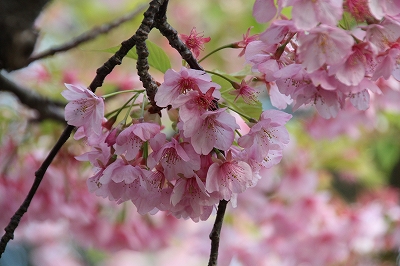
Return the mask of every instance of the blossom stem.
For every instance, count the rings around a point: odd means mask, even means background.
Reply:
[[[141,109],[141,118],[145,117],[144,116],[144,108],[147,103],[147,97],[144,97],[147,95],[144,95],[142,104]]]
[[[129,115],[131,111],[133,106],[136,99],[139,95],[140,94],[135,94],[133,97],[131,105],[129,107],[128,111],[127,111],[125,116],[122,122],[126,125],[126,122]]]
[[[205,70],[205,72],[218,76],[226,80],[230,83],[231,83],[234,88],[236,85],[238,83],[230,79],[223,75],[216,72]]]
[[[143,90],[125,90],[123,91],[119,91],[107,94],[102,96],[104,98],[108,98],[112,96],[124,93],[134,92],[137,93],[142,93],[145,91]]]
[[[107,118],[111,116],[115,113],[116,113],[116,117],[120,114],[123,109],[127,108],[127,105],[135,98],[136,94],[133,96],[125,103],[124,104],[121,108],[117,109],[106,114],[105,115],[106,119]]]
[[[230,43],[232,44],[225,45],[218,48],[212,51],[206,55],[198,61],[200,63],[201,62],[213,54],[221,50],[228,48],[235,48],[234,45],[234,43]]]
[[[220,103],[218,104],[222,107],[225,107],[233,111],[249,121],[250,122],[254,123],[255,122],[257,121],[255,119],[248,116],[239,111],[238,111],[227,105],[222,103]]]

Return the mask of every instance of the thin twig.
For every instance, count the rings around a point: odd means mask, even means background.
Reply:
[[[38,116],[34,121],[41,121],[45,119],[50,119],[65,123],[64,115],[64,111],[65,103],[60,102],[46,98],[37,93],[31,89],[25,88],[7,79],[4,75],[0,74],[0,91],[5,91],[13,93],[19,100],[23,104],[28,107],[37,111]]]
[[[216,266],[217,264],[219,245],[221,230],[225,213],[228,201],[222,199],[219,203],[215,222],[209,237],[211,241],[211,249],[209,261],[208,266]]]
[[[95,27],[89,31],[82,34],[68,42],[58,46],[49,49],[39,53],[31,56],[28,60],[27,64],[40,59],[51,56],[55,54],[60,52],[64,52],[76,47],[84,43],[94,39],[101,34],[104,34],[119,26],[123,23],[133,19],[143,12],[146,6],[147,5],[141,5],[130,13],[111,22],[100,26]]]

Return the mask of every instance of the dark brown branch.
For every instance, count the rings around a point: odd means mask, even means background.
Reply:
[[[190,68],[200,70],[204,70],[199,64],[195,57],[193,55],[189,48],[179,39],[177,31],[168,23],[166,17],[162,18],[157,18],[156,21],[155,27],[160,31],[162,35],[168,39],[169,43],[172,47],[178,51],[182,58],[182,59],[186,61],[190,67]]]
[[[37,111],[38,117],[34,120],[41,121],[45,119],[50,119],[65,123],[64,115],[64,111],[65,103],[60,102],[48,99],[38,94],[34,91],[16,84],[0,74],[0,91],[5,91],[13,93],[19,100],[23,104],[28,107]]]
[[[36,60],[51,56],[55,54],[60,52],[64,52],[76,47],[84,43],[94,39],[101,34],[107,33],[113,29],[117,27],[123,23],[128,21],[138,16],[145,9],[146,5],[141,5],[136,9],[132,12],[126,15],[111,22],[94,28],[89,31],[82,34],[68,42],[59,46],[54,47],[47,50],[31,56],[28,60],[28,64]]]
[[[147,96],[152,106],[149,112],[154,113],[159,113],[160,115],[161,108],[156,105],[154,98],[158,88],[157,84],[149,73],[149,65],[147,60],[149,53],[145,42],[148,38],[148,35],[154,26],[154,21],[157,17],[161,16],[165,16],[166,8],[168,4],[168,0],[164,1],[162,0],[158,2],[158,6],[155,6],[153,10],[148,10],[148,14],[146,14],[148,18],[147,23],[142,23],[140,28],[136,31],[137,41],[136,50],[138,55],[137,66],[138,74],[141,80],[146,91]]]
[[[39,186],[48,167],[55,157],[64,143],[65,143],[75,127],[68,125],[51,151],[39,169],[35,174],[35,180],[24,202],[13,216],[5,229],[6,232],[1,239],[0,244],[0,259],[9,241],[14,238],[14,233],[22,217],[27,210]],[[89,87],[93,92],[102,85],[106,76],[113,70],[115,66],[121,64],[123,58],[136,43],[136,34],[129,39],[121,43],[121,47],[103,66],[97,69],[97,73]],[[159,7],[163,2],[162,0],[154,0],[150,3],[150,7],[146,13],[142,23],[148,24],[151,20],[151,25],[153,19],[148,20],[148,17],[157,12]]]
[[[211,249],[209,261],[208,266],[216,266],[217,264],[219,245],[221,230],[225,213],[228,201],[222,199],[219,203],[215,222],[209,237],[211,241]]]

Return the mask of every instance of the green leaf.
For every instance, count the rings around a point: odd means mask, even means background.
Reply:
[[[149,53],[148,62],[150,66],[164,73],[169,69],[171,68],[171,64],[169,59],[167,55],[162,48],[161,48],[152,42],[147,40],[146,43]],[[130,58],[137,60],[138,56],[135,47],[128,52],[127,57]],[[117,47],[112,47],[101,51],[107,52],[114,53],[118,51],[120,47],[121,46],[115,46]]]
[[[240,97],[235,101],[236,96],[228,93],[234,89],[231,84],[231,83],[221,77],[216,75],[212,75],[212,80],[222,86],[220,90],[222,97],[227,105],[231,108],[239,113],[242,113],[254,119],[258,120],[260,115],[262,112],[262,106],[261,102],[254,103],[250,104],[247,103]],[[224,74],[222,74],[231,80],[239,83],[242,81],[234,77]]]

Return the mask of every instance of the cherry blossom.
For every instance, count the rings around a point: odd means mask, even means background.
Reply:
[[[168,180],[174,180],[180,177],[189,177],[193,176],[193,171],[200,170],[200,156],[195,151],[190,143],[186,142],[179,143],[176,139],[172,138],[171,141],[166,143],[161,147],[157,149],[152,145],[154,152],[150,155],[148,164],[151,169],[155,164],[160,163],[163,168],[163,172]]]
[[[248,44],[258,39],[259,35],[257,34],[250,36],[250,32],[252,28],[251,26],[247,31],[246,34],[243,35],[243,39],[240,41],[233,44],[233,48],[243,48],[241,52],[240,52],[238,56],[240,57],[244,55]]]
[[[172,212],[175,216],[180,217],[186,218],[190,217],[193,221],[199,221],[199,217],[202,220],[207,220],[210,215],[214,204],[218,203],[219,199],[219,195],[216,193],[209,194],[206,190],[204,182],[195,174],[192,178],[182,178],[178,179],[172,192],[171,199],[171,203],[174,207],[172,208]]]
[[[207,155],[214,148],[220,149],[224,151],[228,150],[231,146],[235,135],[234,130],[239,128],[233,116],[226,112],[225,107],[215,111],[205,111],[200,117],[202,120],[200,124],[196,119],[190,120],[183,123],[183,133],[185,137],[190,138],[190,141],[195,151],[199,154]]]
[[[264,23],[269,21],[274,18],[277,12],[277,9],[275,5],[273,0],[256,0],[254,5],[253,8],[253,15],[259,23]]]
[[[211,78],[208,74],[203,71],[191,69],[188,69],[182,66],[181,71],[177,72],[171,69],[167,70],[164,77],[164,83],[159,87],[155,97],[155,100],[159,106],[163,106],[174,105],[176,100],[179,96],[188,92],[192,90],[199,90],[205,94],[212,86],[216,89],[213,95],[215,97],[221,97],[217,90],[221,87],[218,84],[211,82]]]
[[[249,165],[242,161],[238,161],[233,158],[231,151],[228,151],[225,160],[219,159],[213,164],[210,167],[207,174],[206,187],[207,191],[210,192],[218,191],[221,195],[221,199],[230,200],[234,193],[241,193],[247,189],[252,183],[252,171]]]
[[[270,150],[281,150],[289,141],[289,136],[287,131],[284,125],[292,116],[283,112],[276,110],[266,110],[261,114],[260,119],[257,123],[252,126],[249,133],[243,136],[238,139],[238,144],[242,147],[248,152],[255,155],[254,159],[259,162],[263,161],[268,154]]]
[[[144,122],[145,123],[139,123],[133,124],[122,131],[118,136],[116,140],[115,151],[117,155],[122,155],[125,151],[125,158],[129,161],[134,159],[138,155],[141,148],[144,142],[150,139],[160,132],[160,126],[156,124],[152,123],[148,123]]]
[[[293,9],[293,21],[297,28],[305,30],[309,30],[312,29],[320,23],[326,24],[327,25],[336,26],[337,23],[341,18],[343,11],[342,5],[344,1],[340,0],[316,0],[312,1],[308,0],[294,0]]]
[[[196,58],[198,58],[200,51],[204,50],[204,43],[210,42],[211,38],[209,37],[204,38],[202,34],[197,32],[195,26],[191,31],[189,36],[184,34],[179,34],[179,36],[186,45],[193,53]]]
[[[65,109],[65,118],[68,124],[78,127],[82,127],[84,131],[86,137],[90,138],[95,137],[93,138],[100,137],[102,130],[102,123],[104,115],[104,103],[103,99],[97,96],[91,91],[84,87],[70,84],[64,84],[68,88],[61,93],[69,102]]]
[[[342,64],[344,61],[350,55],[352,46],[354,41],[348,33],[338,28],[330,27],[325,25],[321,25],[318,27],[314,28],[307,34],[303,33],[299,35],[298,39],[299,43],[299,57],[307,71],[309,73],[313,72],[321,67],[325,64],[331,65]]]
[[[257,90],[248,85],[251,81],[247,82],[244,80],[242,80],[241,84],[234,84],[237,86],[234,86],[235,90],[231,91],[230,94],[236,95],[235,100],[236,101],[239,97],[239,96],[243,98],[244,102],[245,102],[248,104],[254,103],[258,102],[258,97],[256,96],[260,93]]]

